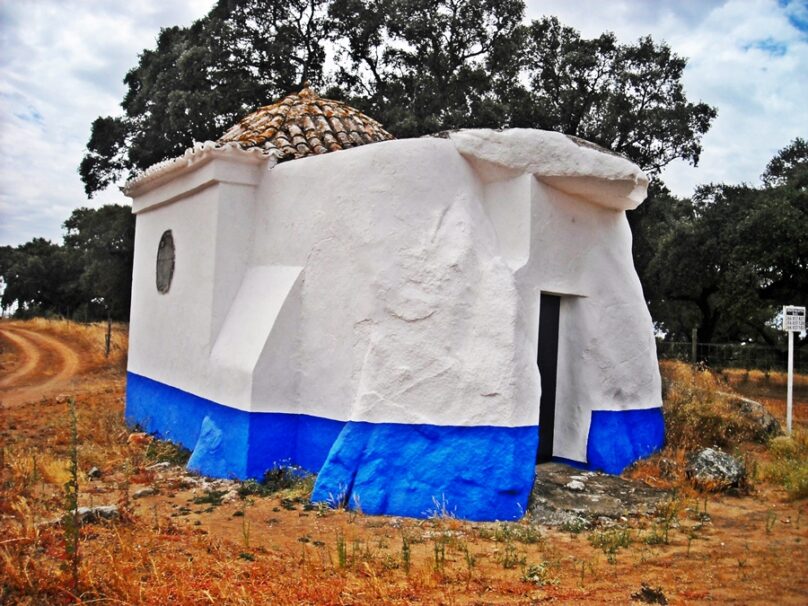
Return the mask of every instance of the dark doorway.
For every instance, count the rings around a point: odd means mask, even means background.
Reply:
[[[555,416],[557,365],[558,353],[560,296],[542,293],[540,301],[540,311],[537,361],[541,379],[541,391],[539,425],[539,443],[536,462],[543,462],[551,460],[553,452],[554,420]]]

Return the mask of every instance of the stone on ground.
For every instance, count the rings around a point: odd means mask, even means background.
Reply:
[[[670,498],[669,492],[650,487],[640,482],[598,472],[584,471],[559,463],[546,463],[536,466],[536,478],[528,509],[528,515],[532,521],[553,526],[571,525],[576,526],[608,525],[609,522],[635,516],[651,515],[655,513],[657,504]]]
[[[685,469],[687,475],[696,486],[705,489],[718,491],[741,488],[745,480],[746,470],[743,461],[738,458],[713,448],[704,448],[689,455],[687,465]]]

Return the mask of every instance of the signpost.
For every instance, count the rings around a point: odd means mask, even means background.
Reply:
[[[788,368],[787,391],[787,433],[791,436],[792,428],[793,385],[793,364],[794,332],[801,332],[805,331],[805,327],[806,307],[784,306],[783,311],[783,330],[788,333]]]

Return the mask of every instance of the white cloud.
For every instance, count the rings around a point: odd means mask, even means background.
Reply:
[[[645,0],[624,0],[620,2],[545,0],[528,1],[528,14],[532,19],[544,14],[555,14],[563,23],[578,28],[585,37],[594,37],[607,30],[613,31],[624,43],[650,33],[657,42],[666,41],[677,54],[689,58],[683,81],[690,101],[703,101],[718,108],[718,116],[703,140],[703,150],[698,168],[679,161],[668,167],[662,177],[675,193],[686,196],[699,184],[713,182],[756,184],[769,159],[797,136],[808,136],[808,81],[805,70],[808,63],[808,10],[801,0],[786,3],[775,0],[750,0],[649,2]]]
[[[154,45],[161,26],[189,24],[209,11],[213,0],[189,0],[167,3],[156,0],[122,3],[118,2],[40,0],[33,2],[10,2],[0,5],[0,226],[0,244],[18,244],[36,236],[57,240],[61,239],[61,224],[78,206],[98,206],[109,202],[126,203],[127,199],[112,187],[91,201],[86,198],[77,171],[90,131],[91,122],[99,115],[117,114],[125,89],[122,80],[127,71],[136,64],[139,51]]]
[[[128,202],[114,187],[88,202],[76,171],[89,136],[91,122],[99,115],[117,114],[125,90],[122,80],[144,48],[153,48],[161,26],[188,25],[208,11],[214,0],[144,1],[122,3],[108,0],[36,0],[0,4],[0,244],[18,244],[40,235],[57,241],[61,236],[61,223],[78,206]],[[684,81],[689,98],[718,106],[719,116],[705,138],[701,164],[695,169],[682,163],[671,166],[663,176],[676,193],[687,196],[699,182],[755,182],[772,155],[798,135],[806,136],[808,84],[804,69],[808,62],[808,11],[801,0],[785,4],[776,0],[609,0],[529,0],[528,18],[552,13],[590,38],[610,29],[623,41],[632,41],[646,33],[668,42],[677,53],[690,58]]]

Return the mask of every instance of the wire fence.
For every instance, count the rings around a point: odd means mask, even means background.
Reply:
[[[713,368],[735,368],[780,371],[787,371],[787,352],[776,348],[756,345],[736,344],[696,343],[695,350],[692,342],[675,342],[657,340],[657,351],[659,359],[675,359],[693,363],[703,363]],[[794,372],[799,373],[808,373],[808,352],[800,352],[800,348],[795,348],[794,357]]]

